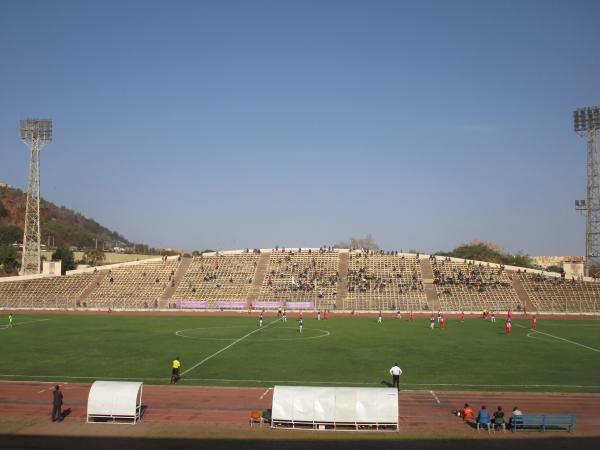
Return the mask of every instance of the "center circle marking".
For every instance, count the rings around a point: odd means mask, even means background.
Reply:
[[[212,341],[234,341],[241,338],[242,336],[222,338],[194,336],[185,333],[200,330],[210,330],[233,329],[237,329],[241,328],[248,329],[248,327],[243,325],[238,326],[214,327],[201,327],[184,329],[175,332],[176,336],[189,339]],[[264,339],[258,338],[253,338],[252,341],[257,342],[266,342],[289,341],[303,340],[318,339],[327,337],[331,334],[329,331],[321,329],[304,327],[303,332],[310,330],[320,332],[320,334],[311,336],[301,336],[290,338],[268,338]],[[290,329],[295,330],[298,328],[291,326],[283,327],[272,328],[273,330]]]

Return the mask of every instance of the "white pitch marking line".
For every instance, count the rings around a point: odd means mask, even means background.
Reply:
[[[418,386],[427,387],[431,386],[452,387],[484,387],[519,388],[589,388],[599,389],[600,385],[537,384],[479,384],[457,383],[403,383],[404,386]],[[187,380],[192,381],[229,382],[247,382],[277,384],[285,383],[304,384],[335,384],[339,386],[352,385],[365,385],[380,386],[382,383],[364,382],[336,381],[278,380],[236,379],[206,378],[187,378]],[[101,379],[112,380],[133,380],[138,381],[142,380],[165,381],[169,380],[169,377],[138,377],[134,378],[122,377],[88,376],[45,375],[4,374],[0,374],[0,378],[12,378],[17,377],[26,379],[29,378],[50,378],[58,380],[66,379],[79,380]],[[1,383],[20,383],[25,380],[8,380]],[[54,385],[56,381],[45,382]],[[67,382],[61,382],[61,384],[67,384]]]
[[[36,320],[19,322],[13,324],[13,328],[19,326],[26,324],[41,322],[45,321],[49,321],[52,319],[38,319],[40,320]],[[0,329],[7,329],[10,327],[7,325],[2,325],[1,327],[0,325]]]
[[[434,391],[430,390],[430,392],[433,397],[439,406],[440,402],[440,401],[436,394],[435,395]]]
[[[530,337],[529,334],[537,333],[551,337],[557,339],[576,345],[596,352],[600,353],[600,349],[593,348],[577,342],[547,333],[535,330],[531,330],[533,331],[527,335]],[[519,326],[519,327],[527,329],[527,327],[517,324],[515,325]]]
[[[266,389],[264,393],[259,397],[259,400],[262,400],[268,393],[272,388],[267,388],[269,389]]]
[[[188,369],[182,372],[181,375],[182,376],[198,367],[211,359],[221,353],[230,348],[234,345],[243,340],[251,335],[267,328],[271,325],[281,320],[281,318],[277,319],[277,320],[270,322],[263,327],[260,327],[245,335],[239,338],[230,344],[211,355],[205,358]]]

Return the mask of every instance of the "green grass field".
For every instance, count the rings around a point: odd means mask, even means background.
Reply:
[[[303,334],[297,333],[295,317],[289,317],[287,324],[267,316],[263,328],[259,330],[257,317],[235,316],[51,315],[16,315],[16,327],[6,328],[6,315],[2,315],[0,374],[2,380],[42,380],[68,382],[85,382],[101,379],[139,380],[152,384],[169,383],[171,359],[178,354],[182,360],[183,385],[271,386],[281,384],[380,386],[390,381],[389,368],[397,361],[402,368],[401,384],[405,389],[560,391],[600,392],[600,321],[545,319],[538,321],[538,333],[531,333],[529,320],[514,320],[511,336],[505,335],[503,319],[494,324],[480,319],[469,319],[462,323],[457,319],[448,319],[445,330],[430,330],[426,318],[414,320],[387,318],[379,325],[374,318],[336,317],[320,322],[313,318],[305,318]]]

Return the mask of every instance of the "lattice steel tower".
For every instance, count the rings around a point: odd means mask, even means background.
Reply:
[[[52,120],[27,119],[20,121],[20,136],[22,141],[30,147],[30,160],[24,230],[21,275],[39,274],[41,264],[40,235],[40,152],[43,146],[52,140]]]
[[[576,132],[587,139],[587,200],[576,201],[576,209],[586,212],[587,219],[586,224],[586,248],[585,271],[586,276],[600,276],[600,169],[597,144],[597,132],[600,128],[600,107],[587,107],[578,109],[573,113],[574,119],[574,128]]]

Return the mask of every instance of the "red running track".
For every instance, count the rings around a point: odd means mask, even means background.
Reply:
[[[484,403],[492,413],[499,404],[505,409],[507,419],[513,406],[517,406],[525,413],[577,413],[577,434],[600,433],[600,394],[578,393],[527,393],[432,391],[401,391],[399,397],[399,414],[401,430],[437,429],[463,431],[469,427],[460,419],[450,414],[451,409],[459,409],[468,401],[476,412]],[[272,389],[259,388],[203,387],[189,386],[160,386],[144,385],[143,404],[148,406],[142,420],[146,422],[173,422],[243,424],[248,422],[250,411],[270,408],[272,399]],[[53,384],[30,382],[0,382],[0,417],[50,417]],[[73,409],[68,420],[85,421],[89,384],[62,384],[64,407]]]

